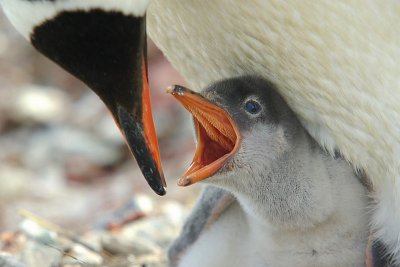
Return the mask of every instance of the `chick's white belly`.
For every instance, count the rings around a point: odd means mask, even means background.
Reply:
[[[247,219],[242,209],[238,203],[235,203],[226,211],[222,214],[218,221],[212,224],[205,232],[201,234],[199,238],[188,250],[184,255],[180,262],[179,267],[240,267],[250,266],[255,267],[267,266],[265,256],[262,252],[263,247],[256,247],[252,241],[252,236],[248,234],[250,231]]]
[[[309,232],[295,231],[274,231],[266,225],[249,216],[236,201],[232,206],[223,213],[220,218],[201,234],[198,239],[183,255],[179,263],[178,267],[294,267],[361,267],[365,266],[364,252],[366,247],[367,233],[366,227],[361,227],[358,232],[351,228],[335,224],[335,219],[323,224],[324,226],[313,229]],[[357,221],[363,226],[363,216],[358,216],[362,219]],[[360,215],[356,212],[355,216]]]

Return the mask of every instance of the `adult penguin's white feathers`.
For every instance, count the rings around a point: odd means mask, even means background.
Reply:
[[[30,35],[35,27],[52,18],[64,11],[99,9],[110,11],[117,11],[127,15],[142,16],[144,15],[148,6],[149,0],[131,0],[127,1],[121,0],[84,0],[80,1],[74,0],[52,1],[46,0],[35,0],[31,1],[25,0],[1,0],[0,4],[3,6],[4,11],[8,18],[14,26],[23,36],[29,40]]]

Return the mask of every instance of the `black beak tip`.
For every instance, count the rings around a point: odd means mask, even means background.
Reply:
[[[151,188],[156,194],[160,196],[164,196],[167,192],[167,190],[165,190],[165,188],[163,184],[164,179],[160,177],[154,180],[154,179],[145,176],[146,179]]]
[[[161,196],[164,196],[166,193],[166,189],[164,187],[160,187],[162,188],[158,188],[156,191],[154,188],[155,193]]]
[[[161,196],[165,195],[166,193],[166,184],[165,179],[163,173],[158,171],[154,162],[150,160],[147,161],[142,158],[135,157],[138,159],[137,161],[142,173],[148,184],[155,193]]]
[[[178,85],[172,85],[174,86],[169,86],[166,91],[168,93],[173,95],[175,94],[182,95],[188,91],[188,89],[182,86]]]
[[[135,157],[142,173],[147,182],[152,189],[157,194],[161,196],[166,194],[166,184],[164,176],[162,170],[160,166],[158,166],[157,161],[151,152],[150,148],[147,143],[143,128],[143,122],[140,120],[135,120],[131,114],[123,107],[118,107],[116,114],[117,120],[124,135],[131,151]]]

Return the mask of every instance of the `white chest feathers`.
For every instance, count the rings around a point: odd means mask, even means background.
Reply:
[[[178,267],[270,267],[308,267],[312,266],[319,267],[352,267],[365,266],[365,251],[368,232],[366,210],[366,201],[365,193],[361,185],[357,181],[349,187],[357,190],[350,192],[346,188],[338,201],[336,209],[326,220],[315,226],[307,229],[284,229],[261,222],[247,213],[237,201],[226,210],[217,221],[203,231],[196,242],[188,248],[179,263]]]

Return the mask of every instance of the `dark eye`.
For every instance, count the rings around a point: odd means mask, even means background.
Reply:
[[[248,100],[245,104],[245,109],[248,113],[252,114],[256,114],[260,112],[261,111],[261,107],[260,104],[253,100]]]

